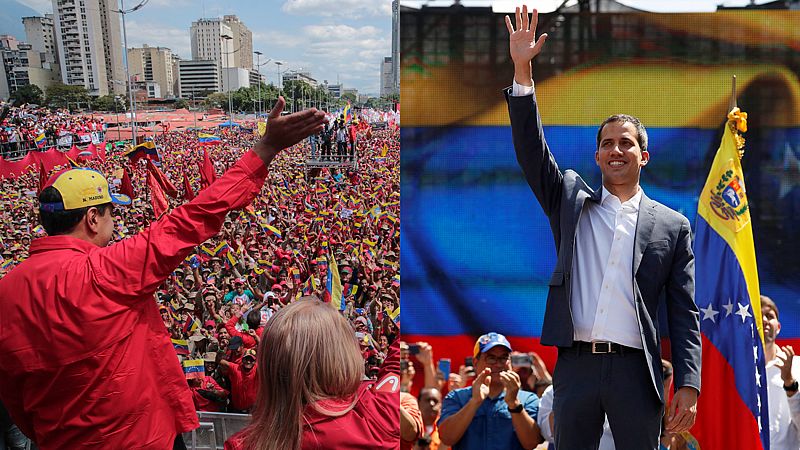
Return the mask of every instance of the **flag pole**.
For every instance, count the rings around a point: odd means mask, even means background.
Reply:
[[[737,107],[736,92],[736,75],[732,75],[732,89],[731,96],[729,104],[728,112],[729,112],[734,109],[733,108]]]

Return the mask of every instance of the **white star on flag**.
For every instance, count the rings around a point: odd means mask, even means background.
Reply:
[[[758,387],[761,387],[760,374],[757,366],[756,369],[755,375],[756,379],[756,383]],[[759,410],[760,408],[760,397],[759,399]]]
[[[744,323],[747,317],[752,317],[752,316],[748,311],[749,305],[742,305],[742,304],[737,302],[737,303],[739,307],[738,312],[737,310],[736,315],[739,315],[742,319],[742,323]]]
[[[719,312],[714,310],[711,303],[710,302],[706,309],[701,308],[700,311],[702,311],[704,315],[703,320],[709,319],[713,322],[715,323],[715,316],[720,313]]]
[[[723,305],[724,308],[726,312],[726,317],[730,316],[732,314],[733,306],[732,301],[731,303],[730,297],[728,303]]]

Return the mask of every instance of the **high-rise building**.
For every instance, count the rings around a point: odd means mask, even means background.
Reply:
[[[220,64],[216,61],[206,60],[183,60],[178,63],[179,71],[179,96],[182,98],[190,98],[201,99],[205,98],[207,93],[220,92],[222,88]]]
[[[318,81],[312,77],[309,72],[305,71],[298,71],[290,70],[285,73],[282,78],[284,87],[285,87],[287,81],[302,81],[310,85],[315,88],[317,87]]]
[[[28,44],[19,42],[16,38],[10,35],[2,35],[0,38],[0,98],[7,99],[19,88],[29,84],[28,67],[29,67],[28,50],[32,47]]]
[[[18,89],[29,84],[35,84],[44,91],[49,86],[61,80],[55,49],[54,34],[52,16],[48,17],[28,17],[22,18],[28,42],[20,42],[11,36],[0,36],[0,98],[9,98]]]
[[[43,17],[23,17],[22,20],[26,35],[26,41],[32,46],[32,50],[41,53],[42,65],[47,64],[47,66],[42,68],[53,69],[58,65],[58,56],[55,33],[54,23],[52,14],[48,14]]]
[[[114,10],[119,7],[115,0],[53,0],[54,25],[62,79],[65,84],[83,86],[93,95],[105,95],[109,93],[124,94],[126,89],[122,52],[120,17]]]
[[[253,69],[253,54],[252,33],[244,23],[235,15],[224,15],[223,22],[230,28],[233,39],[234,62],[233,63],[234,67],[245,69]]]
[[[217,18],[210,19],[201,19],[192,23],[190,30],[192,60],[199,60],[214,61],[220,64],[220,68],[235,67],[234,51],[236,48],[234,45],[234,39],[226,39],[221,36],[232,36],[232,32],[230,27]]]
[[[172,53],[170,49],[161,47],[152,47],[145,45],[140,48],[132,48],[128,49],[128,56],[129,72],[132,74],[140,74],[139,79],[141,81],[156,83],[158,89],[151,87],[147,89],[148,93],[148,97],[153,98],[157,92],[161,97],[170,98],[174,97],[174,78]]]
[[[384,57],[381,66],[381,75],[380,96],[385,97],[390,96],[395,94],[394,83],[393,61],[391,57]]]
[[[391,56],[392,60],[392,78],[394,93],[399,96],[400,88],[400,72],[399,68],[400,60],[400,34],[400,23],[399,0],[392,0],[392,52]]]

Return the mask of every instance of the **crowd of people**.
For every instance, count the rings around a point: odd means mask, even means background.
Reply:
[[[252,413],[257,394],[259,362],[258,347],[268,320],[301,297],[317,297],[330,303],[348,322],[360,346],[365,379],[376,378],[393,342],[399,336],[399,211],[399,128],[392,126],[377,130],[354,122],[352,140],[358,163],[342,167],[306,168],[319,135],[286,149],[272,162],[266,183],[252,204],[227,216],[221,231],[190,254],[157,291],[154,299],[190,385],[197,411]],[[143,158],[130,158],[130,148],[111,150],[104,162],[96,158],[83,163],[107,176],[114,191],[133,190],[131,206],[114,210],[114,241],[122,241],[144,230],[166,213],[153,205],[152,170],[160,171],[166,179],[169,209],[173,209],[197,195],[208,183],[200,174],[205,160],[212,164],[215,177],[220,176],[259,140],[258,132],[244,128],[208,130],[216,135],[212,143],[201,144],[195,131],[162,133],[154,138],[155,150]],[[28,257],[30,242],[46,234],[38,219],[38,192],[42,177],[33,166],[29,172],[2,181],[1,203],[4,225],[0,231],[2,253],[1,278]],[[90,117],[73,117],[60,112],[36,115],[29,110],[13,108],[6,122],[12,133],[37,133],[49,129],[91,129],[96,122]],[[349,126],[338,120],[337,128]],[[63,168],[55,166],[50,175]]]
[[[23,151],[56,146],[60,140],[63,145],[69,146],[73,143],[87,143],[97,139],[97,134],[105,130],[100,116],[71,114],[68,109],[58,109],[52,110],[46,107],[25,105],[18,107],[13,107],[0,101],[0,112],[8,106],[8,113],[0,125],[0,156],[4,157],[15,156]]]

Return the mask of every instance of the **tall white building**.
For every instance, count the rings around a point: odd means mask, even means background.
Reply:
[[[400,62],[400,45],[399,41],[400,23],[399,0],[392,0],[392,52],[391,56],[392,62],[392,80],[394,92],[395,94],[399,95],[400,91],[400,72],[399,68]]]
[[[231,31],[230,35],[233,39],[234,52],[233,59],[233,66],[235,67],[249,70],[253,68],[253,56],[252,33],[246,25],[235,15],[225,15],[222,22],[229,27]]]
[[[234,49],[235,51],[234,39],[225,39],[221,36],[232,36],[232,32],[230,27],[217,18],[210,19],[201,19],[192,23],[190,30],[192,60],[198,60],[215,61],[219,64],[221,68],[235,67]]]
[[[385,97],[395,94],[394,80],[393,61],[393,57],[384,57],[381,66],[381,73],[380,96]]]
[[[155,98],[161,97],[168,98],[174,97],[174,78],[172,53],[170,49],[161,47],[150,47],[145,45],[140,48],[132,48],[128,49],[129,72],[132,74],[140,74],[139,80],[154,83],[158,88],[152,87],[148,88],[148,98]]]
[[[315,88],[318,86],[318,81],[312,77],[311,78],[310,72],[304,71],[298,71],[290,70],[285,73],[282,78],[284,87],[285,87],[287,81],[302,81],[306,83]]]
[[[84,86],[91,95],[105,95],[109,93],[124,94],[126,90],[125,73],[123,64],[120,19],[119,13],[114,12],[119,6],[117,0],[52,0],[54,15],[54,25],[62,79],[65,84]]]

